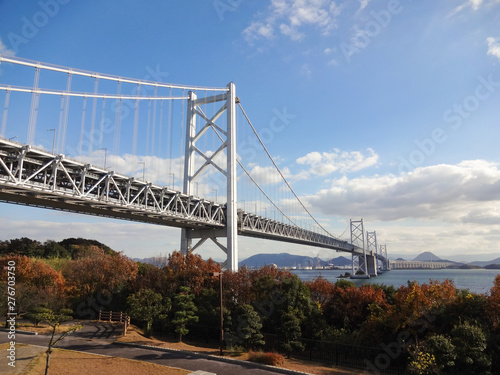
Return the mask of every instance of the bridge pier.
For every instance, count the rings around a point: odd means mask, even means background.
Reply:
[[[366,255],[367,267],[367,271],[369,276],[371,277],[375,277],[378,275],[377,272],[377,259],[375,255]]]

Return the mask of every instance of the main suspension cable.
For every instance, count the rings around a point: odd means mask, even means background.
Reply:
[[[247,121],[263,148],[269,158],[280,175],[285,183],[299,203],[302,207],[317,225],[331,237],[335,237],[320,224],[314,217],[300,199],[295,192],[277,165],[269,152],[260,137],[243,108],[240,101],[238,104]]]

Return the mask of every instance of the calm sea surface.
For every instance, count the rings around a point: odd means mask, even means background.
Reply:
[[[403,285],[407,285],[408,281],[416,281],[420,283],[427,283],[431,280],[443,281],[449,279],[454,282],[455,286],[460,289],[467,289],[472,292],[483,294],[488,293],[492,287],[495,277],[500,274],[500,270],[487,270],[483,269],[475,270],[466,270],[444,269],[442,270],[392,270],[370,279],[358,279],[352,280],[357,286],[369,283],[375,283],[388,285],[392,285],[397,288]],[[332,282],[336,282],[339,275],[345,273],[345,270],[292,270],[301,280],[306,281],[314,279],[316,277],[320,276]]]

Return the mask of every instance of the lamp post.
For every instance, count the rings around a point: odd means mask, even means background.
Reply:
[[[56,129],[54,128],[50,129],[47,129],[47,131],[52,131],[53,133],[53,139],[52,150],[52,154],[54,153],[55,145]]]
[[[212,272],[208,275],[213,276],[218,276],[219,278],[220,299],[220,354],[222,357],[223,353],[223,341],[224,337],[223,330],[223,300],[222,295],[223,297],[222,290],[223,292],[222,285],[222,272]]]
[[[107,163],[107,153],[108,149],[106,148],[101,148],[98,150],[103,150],[105,151],[104,160],[104,169],[106,169]]]
[[[14,137],[10,137],[9,140],[13,140],[19,137],[17,136],[12,136]]]

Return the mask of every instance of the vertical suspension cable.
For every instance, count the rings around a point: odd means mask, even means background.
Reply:
[[[100,122],[99,133],[99,148],[102,148],[103,144],[104,125],[105,121],[106,102],[106,98],[104,97],[102,100],[101,118]]]
[[[62,128],[62,131],[60,132],[59,143],[59,149],[61,153],[64,153],[65,149],[66,142],[67,126],[69,114],[69,110],[70,96],[66,95],[65,99],[64,108]],[[72,78],[72,74],[68,73],[66,92],[69,93],[71,90]]]
[[[33,144],[35,139],[36,126],[38,110],[39,95],[36,90],[38,89],[39,80],[40,74],[40,68],[36,66],[32,95],[29,124],[28,128],[27,143],[29,144]]]
[[[156,136],[155,138],[156,132],[156,114],[157,104],[157,100],[154,100],[153,109],[152,131],[152,138],[151,145],[152,143],[152,148],[151,152],[154,157],[155,154],[155,142]],[[158,86],[155,86],[154,95],[154,97],[157,97],[157,92]]]
[[[135,156],[137,153],[138,130],[139,114],[139,101],[138,97],[140,96],[140,90],[141,86],[139,82],[137,89],[137,97],[135,101],[134,119],[133,138],[133,143],[132,154]]]
[[[61,95],[60,109],[59,112],[59,120],[58,125],[57,132],[55,135],[57,138],[56,143],[55,141],[56,146],[54,152],[58,153],[60,149],[60,140],[62,131],[64,114],[65,99],[65,95]]]
[[[116,107],[115,115],[114,134],[113,152],[115,155],[119,155],[120,144],[121,130],[121,121],[122,115],[121,117],[122,107],[122,98],[117,98],[115,105]],[[117,86],[117,96],[121,96],[121,80],[119,80]],[[101,144],[102,142],[102,135],[101,137]],[[102,149],[102,143],[100,147]]]
[[[3,112],[1,129],[0,134],[3,137],[5,137],[6,128],[7,122],[8,112],[10,100],[10,95],[11,91],[10,90],[6,90],[4,105],[4,109]]]
[[[173,173],[172,166],[172,151],[173,141],[172,130],[173,106],[173,100],[172,98],[169,102],[169,114],[167,126],[167,148],[168,170],[168,174]],[[170,88],[170,98],[172,95],[172,88]],[[184,99],[180,102],[184,101]]]
[[[159,129],[159,134],[158,139],[159,137],[158,152],[158,156],[161,162],[162,156],[162,148],[163,138],[162,140],[163,134],[163,118],[164,104],[164,100],[160,100],[160,108]],[[161,168],[162,162],[158,163],[157,171],[157,176],[161,176],[162,174]]]
[[[95,136],[95,126],[97,107],[97,97],[94,97],[93,102],[91,125],[89,137],[89,155],[91,155],[93,150],[93,144]],[[96,76],[95,78],[94,85],[94,94],[98,93],[99,80]]]
[[[149,99],[148,102],[148,107],[147,124],[146,143],[146,156],[149,156],[150,154],[150,134],[151,114],[151,99]]]
[[[85,125],[86,112],[87,102],[87,98],[86,95],[83,99],[82,117],[81,122],[80,138],[79,143],[78,150],[79,154],[82,154],[82,146],[84,133]]]

